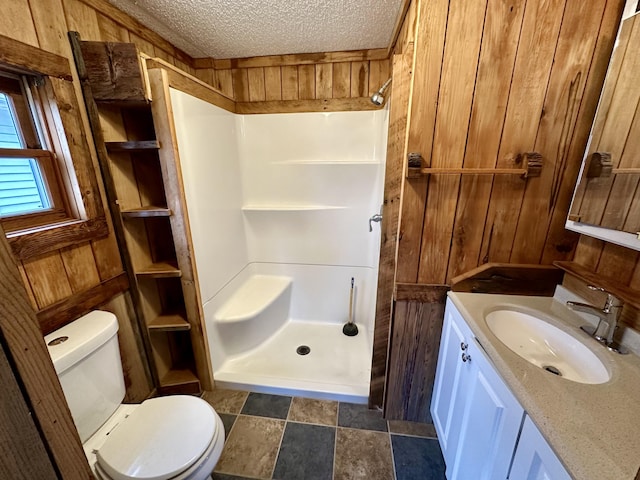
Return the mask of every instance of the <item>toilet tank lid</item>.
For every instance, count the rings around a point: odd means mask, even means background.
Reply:
[[[114,336],[118,330],[117,319],[113,313],[102,311],[92,311],[44,337],[45,341],[58,376],[96,350]]]

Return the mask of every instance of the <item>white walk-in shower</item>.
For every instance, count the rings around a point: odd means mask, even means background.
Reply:
[[[369,387],[380,236],[379,224],[369,231],[369,218],[381,209],[387,130],[387,109],[361,112],[236,115],[172,88],[171,94],[181,163],[214,377],[216,385],[366,403]],[[343,336],[342,327],[348,319],[351,278],[355,281],[354,316],[360,332],[356,337]],[[310,347],[307,355],[296,353],[299,346]]]

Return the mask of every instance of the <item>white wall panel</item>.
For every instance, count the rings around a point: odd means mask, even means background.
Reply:
[[[171,93],[183,177],[201,291],[203,302],[208,301],[234,276],[248,263],[246,237],[241,209],[242,203],[242,189],[238,156],[235,115],[222,109],[172,88]]]

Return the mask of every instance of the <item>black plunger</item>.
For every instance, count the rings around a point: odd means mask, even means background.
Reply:
[[[356,325],[353,321],[353,306],[354,284],[354,279],[352,276],[351,281],[350,297],[349,306],[349,318],[347,323],[343,327],[343,334],[347,336],[354,336],[358,334],[358,329]]]

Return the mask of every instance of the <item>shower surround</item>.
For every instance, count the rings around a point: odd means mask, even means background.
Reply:
[[[381,209],[387,130],[387,109],[362,112],[347,112],[247,115],[233,114],[172,88],[171,93],[182,170],[214,377],[218,386],[365,403],[368,397],[376,296],[380,230],[376,223],[369,232],[369,218]],[[350,278],[355,278],[354,316],[360,332],[355,338],[342,335],[342,326],[348,319]],[[309,347],[309,353],[301,356],[296,350],[301,346]]]

